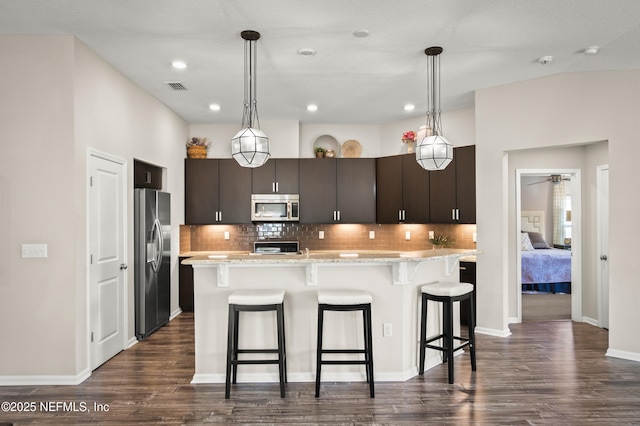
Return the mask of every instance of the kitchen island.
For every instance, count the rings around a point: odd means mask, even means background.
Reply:
[[[389,251],[316,251],[290,255],[255,255],[247,252],[211,253],[200,254],[182,261],[194,267],[195,339],[195,373],[192,383],[223,383],[225,379],[228,297],[236,289],[282,288],[286,291],[285,304],[288,380],[309,382],[315,379],[317,308],[316,292],[318,288],[335,289],[341,288],[365,290],[372,294],[374,367],[376,381],[403,381],[417,375],[419,328],[419,306],[420,286],[442,280],[457,280],[459,258],[477,254],[475,250],[455,249],[442,249],[407,252]],[[362,344],[362,316],[355,312],[339,313],[327,313],[324,321],[326,347]],[[275,347],[276,338],[275,321],[272,312],[258,312],[241,316],[240,345],[248,348]],[[238,371],[238,382],[278,382],[277,368],[269,365],[244,365]],[[323,369],[322,381],[365,381],[364,367],[339,365]],[[431,308],[429,314],[429,335],[435,334],[441,320],[440,310]],[[428,350],[426,369],[441,362],[439,352]]]

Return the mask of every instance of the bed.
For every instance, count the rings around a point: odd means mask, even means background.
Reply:
[[[553,248],[548,245],[544,239],[544,212],[535,212],[523,211],[521,219],[522,228],[521,237],[521,259],[522,281],[522,291],[529,291],[571,294],[571,251]]]

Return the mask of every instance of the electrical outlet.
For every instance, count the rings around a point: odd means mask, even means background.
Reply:
[[[230,233],[229,231],[225,231],[224,234],[224,239],[226,240],[230,240]]]
[[[318,238],[320,239],[324,239],[324,231],[319,231]]]
[[[22,244],[21,249],[22,258],[48,258],[47,248],[47,244]]]
[[[477,241],[477,233],[475,232],[474,231],[473,236],[472,238],[474,243],[478,242]]]
[[[383,323],[383,337],[392,337],[392,323]]]
[[[428,238],[430,239],[434,239],[435,235],[434,237],[434,231],[429,231],[428,234]]]
[[[405,240],[409,240],[411,239],[411,235],[410,231],[406,231],[405,236]]]
[[[369,231],[369,239],[375,239],[375,231]]]

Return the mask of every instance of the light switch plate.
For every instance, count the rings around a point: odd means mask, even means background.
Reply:
[[[22,244],[21,248],[22,258],[48,258],[47,248],[47,244]]]
[[[375,239],[375,231],[369,231],[369,239]]]
[[[411,235],[410,231],[406,231],[405,235],[405,239],[408,240],[410,240],[411,239]]]
[[[230,240],[230,233],[229,231],[225,231],[224,234],[224,239],[226,240]]]
[[[392,323],[383,323],[383,337],[392,337]]]
[[[430,239],[434,239],[434,231],[429,231],[428,234],[428,238]]]
[[[324,231],[319,231],[318,238],[320,239],[324,239]]]
[[[477,242],[477,234],[478,233],[474,232],[472,238],[474,243]]]

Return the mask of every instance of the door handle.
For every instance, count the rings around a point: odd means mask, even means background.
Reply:
[[[126,270],[128,267],[128,265],[124,263],[123,262],[120,266],[120,270]]]
[[[600,258],[600,260],[606,260],[604,261],[608,260],[608,259],[607,255],[601,255]]]

